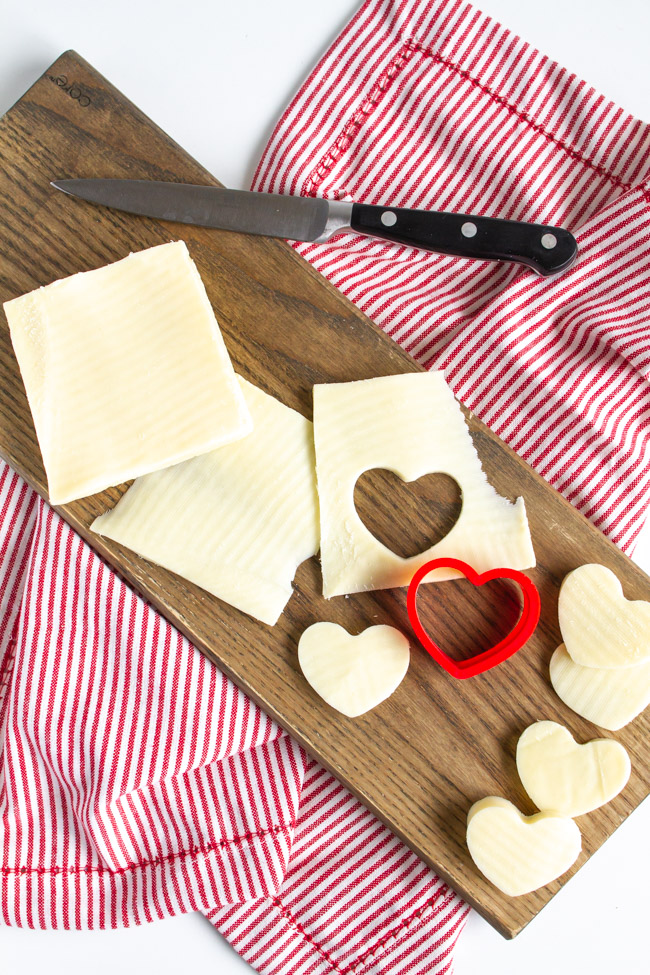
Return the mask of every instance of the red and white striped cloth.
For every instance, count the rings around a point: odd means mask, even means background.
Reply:
[[[469,908],[338,783],[178,633],[120,581],[94,553],[7,465],[0,462],[0,729],[0,867],[2,924],[45,928],[100,928],[127,925],[199,909],[205,913],[241,954],[262,973],[402,972],[419,953],[427,959],[425,971],[443,971]]]
[[[111,927],[201,909],[244,957],[263,975],[443,973],[451,970],[453,947],[468,907],[345,790],[123,583],[6,465],[0,465],[0,835],[1,923],[39,927]],[[582,256],[574,269],[556,280],[537,279],[524,269],[445,258],[352,236],[324,245],[296,245],[301,253],[428,367],[443,368],[455,392],[628,552],[642,523],[648,499],[648,316],[650,127],[633,119],[461,0],[367,0],[311,74],[276,127],[255,179],[256,189],[464,211],[562,224],[577,233]]]

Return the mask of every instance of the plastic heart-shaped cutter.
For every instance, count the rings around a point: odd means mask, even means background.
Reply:
[[[465,562],[451,558],[439,558],[427,562],[418,569],[411,580],[407,595],[407,611],[415,634],[428,653],[453,677],[463,679],[483,673],[510,657],[526,643],[536,628],[540,614],[540,598],[537,588],[531,580],[518,570],[506,568],[493,569],[480,574]],[[492,647],[466,660],[456,661],[449,657],[431,638],[422,625],[417,608],[417,595],[420,584],[430,571],[442,567],[456,569],[475,586],[481,586],[492,580],[507,579],[515,582],[521,591],[523,603],[520,616],[509,634]]]

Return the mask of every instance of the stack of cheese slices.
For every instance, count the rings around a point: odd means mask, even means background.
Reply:
[[[52,504],[62,504],[134,478],[134,483],[114,508],[95,520],[93,529],[184,577],[264,623],[275,625],[290,596],[296,567],[320,549],[325,597],[408,584],[417,567],[435,556],[454,555],[481,570],[502,566],[524,569],[535,564],[523,499],[512,503],[496,494],[483,472],[460,409],[440,373],[413,373],[348,383],[327,384],[314,387],[314,424],[235,373],[205,289],[184,242],[176,241],[133,254],[112,265],[71,276],[4,304],[40,443]],[[446,472],[458,482],[464,500],[460,517],[447,537],[416,557],[404,560],[381,544],[358,519],[353,500],[355,480],[369,468],[390,468],[408,482],[430,472]]]

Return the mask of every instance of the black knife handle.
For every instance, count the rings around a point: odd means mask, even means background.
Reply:
[[[382,207],[355,203],[352,207],[351,228],[358,233],[377,237],[393,242],[444,254],[475,259],[509,261],[524,264],[543,276],[556,274],[567,269],[574,261],[578,253],[576,239],[564,228],[454,213]]]

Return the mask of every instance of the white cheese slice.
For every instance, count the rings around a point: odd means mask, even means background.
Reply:
[[[349,717],[356,717],[372,709],[392,694],[404,678],[409,665],[410,656],[409,641],[398,629],[387,625],[372,625],[356,636],[351,635],[340,625],[330,622],[318,622],[308,627],[301,636],[298,649],[299,662],[305,678],[315,691],[332,707]]]
[[[601,728],[616,731],[628,724],[650,704],[650,660],[632,667],[606,668],[586,667],[576,663],[568,653],[565,645],[561,644],[553,653],[550,663],[550,680],[558,696],[569,708]]]
[[[252,425],[206,291],[185,244],[180,240],[136,253],[111,265],[65,278],[8,302],[4,306],[31,409],[47,475],[51,503],[62,504],[178,462],[244,436]]]
[[[489,881],[508,896],[520,896],[546,885],[566,872],[576,860],[581,850],[581,834],[577,824],[571,819],[543,811],[527,818],[509,801],[500,797],[491,796],[477,802],[470,808],[467,821],[467,843],[470,854],[476,865]]]
[[[319,537],[312,426],[304,417],[243,379],[239,382],[254,422],[253,432],[243,439],[170,468],[138,478],[114,509],[94,520],[93,530],[122,544],[150,560],[169,569],[243,611],[271,625],[276,622],[291,595],[293,577],[298,565],[318,551]]]
[[[631,765],[628,753],[620,743],[610,739],[598,739],[582,744],[577,743],[567,728],[553,721],[539,721],[528,727],[519,738],[516,754],[517,769],[525,790],[540,810],[551,811],[571,818],[583,815],[609,802],[625,787],[630,775]]]
[[[585,564],[568,573],[561,586],[558,604],[558,615],[560,630],[567,650],[574,662],[582,666],[605,668],[633,667],[650,659],[650,602],[639,600],[626,600],[621,584],[614,572],[601,564]]]
[[[536,564],[522,497],[514,504],[499,495],[487,481],[460,409],[441,372],[405,374],[347,383],[314,386],[314,427],[321,523],[321,554],[324,596],[328,597],[360,591],[406,586],[419,566],[434,557],[454,557],[469,563],[478,572],[499,567],[525,569]],[[376,467],[390,470],[407,482],[429,473],[443,472],[455,479],[462,493],[462,512],[450,532],[440,541],[416,557],[402,558],[383,545],[361,522],[354,505],[354,487],[361,474]],[[427,575],[427,581],[457,577],[457,571],[443,569]]]

